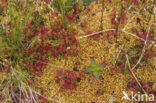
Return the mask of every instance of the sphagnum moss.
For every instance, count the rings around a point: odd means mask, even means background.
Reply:
[[[127,82],[132,78],[131,74],[124,75],[116,71],[114,75],[111,70],[114,65],[115,64],[113,64],[116,60],[115,56],[119,53],[122,46],[123,45],[123,50],[127,51],[128,50],[132,47],[133,47],[138,43],[136,43],[139,39],[133,36],[123,32],[120,32],[119,36],[117,41],[121,44],[123,44],[120,46],[115,46],[118,44],[113,40],[115,39],[110,38],[109,43],[100,38],[100,39],[95,40],[91,38],[85,38],[79,39],[80,47],[80,51],[77,56],[73,57],[69,57],[65,59],[56,59],[52,58],[50,59],[51,61],[49,66],[45,69],[44,74],[41,78],[39,87],[42,87],[45,91],[44,90],[44,95],[48,97],[55,98],[61,102],[62,103],[95,103],[93,102],[100,103],[108,103],[112,95],[111,94],[114,90],[114,101],[118,103],[130,103],[127,101],[121,101],[122,95],[123,97],[122,91],[127,91],[129,95],[131,91],[127,89]],[[78,87],[73,91],[66,91],[62,93],[58,92],[58,91],[60,87],[59,85],[55,83],[54,79],[55,75],[55,70],[60,69],[66,69],[71,70],[75,67],[82,71],[90,65],[90,57],[94,57],[96,62],[98,63],[107,62],[107,64],[105,68],[100,72],[99,79],[94,78],[92,74],[88,74],[84,75],[84,76],[78,85]],[[101,14],[102,4],[97,4],[95,2],[91,3],[89,7],[91,10],[87,15],[84,11],[79,17],[85,21],[87,25],[85,28],[90,30],[94,32],[100,31],[100,25],[101,25],[100,21],[102,13]],[[146,66],[148,67],[142,67],[138,69],[137,70],[136,75],[137,77],[142,79],[146,82],[151,81],[155,82],[155,71],[153,68]],[[137,23],[136,25],[136,18],[138,17],[142,19],[140,20],[144,20],[144,17],[140,14],[136,15],[132,13],[127,13],[126,28],[125,25],[118,28],[122,29],[124,26],[126,31],[131,33],[131,29],[134,27],[138,29],[140,29],[138,25]],[[110,20],[111,12],[113,7],[118,7],[115,5],[119,4],[119,0],[114,0],[107,9],[109,9],[104,11],[103,24],[103,28],[105,29],[109,29],[113,27]],[[85,35],[85,30],[82,34],[82,32],[77,33],[77,37]],[[147,11],[144,15],[148,16],[147,17],[145,21],[147,21],[149,17]],[[96,92],[100,89],[104,93],[99,94]],[[80,62],[80,65],[76,66],[74,62]],[[147,23],[146,23],[142,25],[146,28],[148,27]],[[136,16],[135,18],[131,20],[131,17],[135,15]],[[153,88],[156,88],[155,85],[154,83]],[[103,35],[108,35],[105,33],[103,33]],[[84,20],[84,16],[85,14],[85,18]],[[81,28],[79,28],[80,30],[81,32]]]

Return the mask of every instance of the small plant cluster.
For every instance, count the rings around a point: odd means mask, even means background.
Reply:
[[[81,78],[83,75],[83,73],[81,72],[76,72],[68,70],[64,70],[60,69],[61,70],[57,70],[56,77],[55,78],[55,82],[60,84],[61,86],[60,90],[59,91],[61,92],[65,90],[65,89],[70,90],[72,90],[76,88],[77,87],[77,83],[80,82]]]
[[[144,94],[143,88],[147,93],[152,94],[154,94],[156,97],[156,91],[152,89],[152,87],[154,83],[152,82],[145,83],[145,82],[140,81],[140,82],[142,86],[142,87],[139,86],[135,78],[133,78],[128,82],[127,87],[127,88],[131,90],[132,91],[136,92],[140,92],[140,93]]]
[[[62,57],[67,58],[68,56],[72,56],[76,55],[79,51],[78,47],[77,49],[78,43],[75,36],[76,34],[76,30],[74,30],[70,31],[70,32],[66,30],[65,25],[61,24],[59,25],[55,25],[57,26],[50,28],[52,29],[48,29],[42,26],[43,27],[38,27],[29,35],[27,35],[27,39],[31,41],[33,41],[34,38],[38,38],[40,41],[32,46],[30,45],[27,47],[28,55],[34,57],[36,61],[33,62],[31,66],[32,66],[33,71],[37,70],[39,67],[40,69],[45,67],[48,61],[48,58],[49,56],[54,57]],[[26,29],[27,32],[29,30],[27,29],[29,26]]]

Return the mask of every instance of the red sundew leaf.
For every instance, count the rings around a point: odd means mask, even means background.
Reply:
[[[34,74],[38,76],[42,76],[43,74],[43,72],[41,71],[36,71]]]
[[[57,29],[55,28],[51,28],[51,30],[52,34],[56,34],[57,33]]]
[[[69,76],[72,80],[76,80],[77,76],[76,73],[72,72],[71,72]]]
[[[57,27],[61,30],[66,28],[65,27],[62,23],[61,25],[58,26],[60,27]]]
[[[41,27],[39,28],[41,35],[46,35],[48,31],[48,29],[44,27]]]
[[[39,31],[38,33],[38,30],[34,30],[30,36],[28,36],[28,38],[29,40],[38,35]]]
[[[0,0],[4,3],[8,1],[6,0]]]
[[[32,26],[32,23],[28,23],[25,30],[25,34],[27,35],[29,30]]]
[[[55,77],[55,81],[56,83],[60,83],[60,81],[61,81],[59,77]]]
[[[86,22],[82,22],[80,25],[83,27],[86,27],[87,23]]]
[[[52,11],[51,10],[51,14],[52,16],[50,17],[54,18],[58,16],[58,14],[56,12]]]
[[[77,65],[80,65],[80,62],[79,61],[74,63]]]
[[[89,8],[90,7],[86,8],[86,13],[88,13],[92,10]]]
[[[137,18],[136,21],[139,25],[141,21],[141,19],[139,18]]]
[[[146,91],[150,91],[151,89],[151,88],[148,83],[144,83],[143,86]]]
[[[133,87],[129,88],[131,91],[136,92],[138,91],[138,89],[134,87],[132,88]]]
[[[64,90],[65,89],[61,88],[60,87],[59,92],[64,92]]]
[[[115,20],[116,18],[116,8],[113,8],[112,13],[111,19],[111,23],[115,25],[117,24]]]
[[[132,2],[134,5],[138,5],[139,4],[138,0],[132,0]]]
[[[72,13],[71,13],[66,16],[67,18],[70,22],[75,22],[74,18],[74,14]]]
[[[98,34],[90,36],[90,37],[94,39],[95,39],[95,40],[100,38],[102,36]],[[87,29],[86,34],[89,34],[87,35],[94,33],[92,31],[88,30]]]
[[[156,90],[153,90],[148,93],[153,94],[154,94],[155,97],[156,95]]]
[[[86,30],[86,34],[89,34],[87,35],[94,33],[92,31],[88,30]]]
[[[60,56],[58,55],[60,54],[56,51],[53,51],[51,54],[51,56],[56,57]]]
[[[43,97],[42,97],[40,101],[40,103],[47,103],[47,99]]]
[[[124,63],[123,63],[119,66],[120,68],[122,73],[124,73],[125,68],[126,64]]]
[[[67,34],[63,34],[62,37],[64,39],[68,38],[67,37]]]
[[[27,84],[30,86],[34,85],[33,84],[30,80],[26,80]]]
[[[126,16],[126,12],[124,11],[122,11],[121,18],[121,24],[125,24]]]
[[[147,55],[147,58],[152,58],[156,57],[156,54],[154,53],[150,53],[152,54]]]
[[[65,87],[67,89],[71,90],[75,89],[77,85],[74,83],[72,83],[72,81],[67,79],[65,80],[64,81],[63,87]]]
[[[107,0],[107,2],[111,3],[111,0]]]
[[[85,74],[82,72],[77,72],[79,73],[78,77],[81,77]]]
[[[91,36],[94,40],[98,39],[102,36],[100,34],[96,34],[96,35]]]
[[[51,47],[53,46],[51,44],[47,44],[46,46],[45,44],[44,50],[48,51],[52,49]]]
[[[39,62],[37,62],[33,65],[37,68],[42,68],[43,67],[43,63]]]
[[[70,90],[72,90],[76,88],[78,86],[75,84],[70,84],[69,87]]]
[[[68,70],[62,70],[60,71],[64,73],[57,74],[55,78],[55,80],[56,82],[61,84],[61,88],[59,89],[67,89],[72,90],[76,88],[77,87],[76,83],[79,81],[77,81],[78,77],[80,80],[80,76],[79,73]],[[58,71],[57,73],[59,73]]]
[[[103,37],[103,40],[107,40],[108,38],[107,34],[106,36],[105,34]]]
[[[3,70],[1,71],[6,72],[10,69],[6,67],[4,68],[3,69]]]
[[[64,74],[64,72],[61,68],[60,70],[57,70],[57,76],[60,76]]]
[[[78,14],[82,11],[81,10],[78,5],[78,3],[75,3],[74,6],[74,14]]]
[[[65,53],[64,56],[64,58],[68,58],[68,53]]]
[[[50,4],[50,0],[44,0],[45,3]]]
[[[111,30],[107,31],[108,36],[109,35],[113,35],[115,38],[117,36],[117,32],[119,31],[116,30]]]
[[[65,70],[64,73],[66,76],[69,76],[71,72],[70,70]]]

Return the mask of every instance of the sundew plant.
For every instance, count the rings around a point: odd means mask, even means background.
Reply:
[[[156,48],[156,0],[1,0],[0,3],[0,103],[129,103],[133,102],[144,103],[155,103],[156,99]]]

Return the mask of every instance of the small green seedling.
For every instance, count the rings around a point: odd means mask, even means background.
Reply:
[[[98,78],[98,75],[101,70],[105,67],[105,66],[104,62],[103,64],[96,64],[94,58],[91,58],[91,65],[84,71],[87,73],[92,72],[95,77]]]

